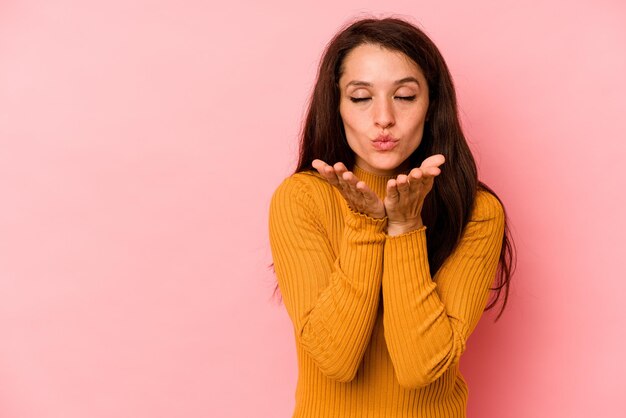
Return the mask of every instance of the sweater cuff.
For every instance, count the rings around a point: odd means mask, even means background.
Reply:
[[[345,219],[345,224],[354,230],[365,230],[369,232],[384,235],[384,231],[387,225],[388,218],[386,216],[382,218],[374,218],[362,213],[355,211],[348,207],[348,213]]]

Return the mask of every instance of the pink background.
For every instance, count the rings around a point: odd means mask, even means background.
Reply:
[[[520,256],[509,307],[497,324],[488,312],[471,338],[461,365],[470,386],[470,417],[621,417],[626,333],[624,216],[626,75],[626,7],[622,1],[385,1],[318,1],[313,5],[290,2],[121,1],[4,1],[0,2],[0,396],[1,418],[200,417],[291,417],[297,370],[291,325],[283,307],[270,298],[275,281],[267,267],[271,262],[267,230],[268,203],[275,187],[295,166],[298,130],[322,48],[340,26],[358,13],[397,14],[417,21],[441,48],[456,81],[463,122],[479,165],[481,178],[495,189],[505,203]]]

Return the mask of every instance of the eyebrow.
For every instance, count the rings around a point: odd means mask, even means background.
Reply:
[[[409,82],[413,82],[419,85],[420,84],[416,78],[409,76],[395,81],[394,84],[395,85],[403,84]],[[347,87],[351,85],[360,86],[366,86],[371,87],[372,83],[364,81],[354,80],[349,82],[346,86]]]

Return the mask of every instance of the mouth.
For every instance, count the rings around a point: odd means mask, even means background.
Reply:
[[[372,142],[373,146],[376,150],[383,151],[387,151],[392,149],[396,147],[399,141],[397,140],[376,140]]]
[[[392,136],[390,135],[384,135],[380,134],[374,141],[375,142],[397,142],[398,140]]]

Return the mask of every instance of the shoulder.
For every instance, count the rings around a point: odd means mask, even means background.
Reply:
[[[309,212],[313,211],[319,213],[326,206],[328,202],[335,198],[335,193],[332,186],[316,172],[308,171],[293,174],[282,181],[278,186],[274,192],[271,199],[271,208],[276,209],[278,206],[292,210],[305,210]]]
[[[331,186],[319,174],[311,171],[305,171],[303,172],[298,172],[286,178],[281,182],[273,193],[272,200],[294,200],[309,200],[315,198],[313,197]]]
[[[329,208],[333,207],[333,187],[317,173],[307,172],[298,172],[286,178],[278,185],[271,198],[269,209],[269,226],[271,236],[279,231],[287,231],[295,236],[306,231],[318,234],[327,234]]]
[[[476,194],[471,219],[471,221],[486,221],[488,220],[503,221],[505,215],[503,206],[497,197],[490,192],[484,189],[479,189]]]
[[[493,250],[501,247],[497,244],[502,242],[502,238],[505,231],[505,214],[504,209],[498,198],[490,192],[483,189],[479,189],[476,194],[473,208],[470,219],[467,223],[464,229],[461,241],[465,252],[470,255],[477,255],[484,254],[487,248]],[[483,246],[485,242],[492,242],[487,247]]]
[[[287,194],[294,194],[303,193],[309,191],[316,186],[316,184],[321,178],[320,176],[308,171],[294,173],[286,178],[279,184],[274,193],[274,195]]]

